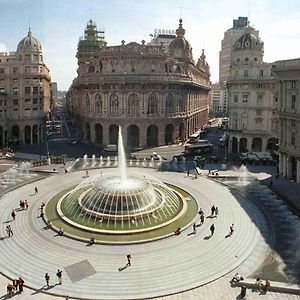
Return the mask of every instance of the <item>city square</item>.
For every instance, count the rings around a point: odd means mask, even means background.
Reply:
[[[284,5],[280,1],[256,0],[219,0],[215,4],[175,0],[141,2],[114,0],[108,3],[92,0],[88,4],[78,0],[61,2],[22,0],[18,4],[3,0],[0,11],[2,34],[0,38],[0,213],[0,299],[80,299],[84,300],[151,299],[167,300],[204,299],[300,299],[300,100],[300,62],[298,51],[299,3],[295,0]]]

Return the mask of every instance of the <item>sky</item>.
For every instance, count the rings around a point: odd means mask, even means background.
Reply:
[[[0,0],[0,51],[15,51],[20,40],[26,36],[30,25],[33,36],[41,42],[44,56],[44,60],[50,71],[52,81],[57,81],[59,90],[67,90],[76,76],[77,63],[76,54],[79,37],[83,35],[86,24],[90,18],[96,22],[98,29],[105,29],[105,38],[109,46],[121,44],[121,39],[128,43],[134,41],[139,43],[143,40],[150,42],[150,36],[156,28],[175,30],[178,26],[178,21],[181,15],[183,22],[183,26],[186,31],[185,36],[193,48],[193,57],[196,62],[203,48],[205,49],[206,59],[211,69],[211,82],[217,82],[219,71],[219,52],[221,48],[221,41],[226,30],[232,27],[232,21],[240,16],[244,16],[250,18],[250,25],[258,30],[261,38],[264,43],[264,61],[269,62],[300,57],[300,0],[154,0]]]

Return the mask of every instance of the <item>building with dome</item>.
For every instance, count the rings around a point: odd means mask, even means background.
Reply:
[[[162,45],[146,45],[144,40],[140,43],[134,42],[127,43],[123,40],[120,45],[108,46],[105,41],[103,32],[98,32],[94,22],[90,20],[86,26],[84,37],[79,40],[77,55],[78,63],[77,76],[74,80],[67,94],[68,106],[78,126],[81,130],[83,140],[101,145],[117,144],[118,126],[122,126],[122,131],[125,143],[128,147],[143,146],[159,146],[185,140],[196,130],[206,123],[208,115],[208,98],[210,78],[210,73],[204,51],[196,64],[193,59],[191,46],[185,38],[185,33],[181,19],[175,36],[169,46],[168,51],[164,51]]]
[[[29,29],[27,36],[20,41],[15,52],[0,52],[0,147],[10,146],[16,144],[28,144],[39,143],[42,139],[45,126],[45,117],[52,107],[51,92],[51,82],[48,68],[44,62],[42,50],[40,42],[34,37]]]
[[[232,53],[227,86],[229,98],[229,152],[234,153],[252,151],[258,152],[272,150],[277,143],[278,131],[278,117],[277,113],[278,97],[277,79],[273,77],[271,70],[272,64],[263,62],[264,45],[258,36],[254,34],[251,28],[235,42]]]

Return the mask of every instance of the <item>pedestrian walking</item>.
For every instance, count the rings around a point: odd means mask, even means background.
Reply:
[[[12,210],[11,216],[13,220],[15,220],[16,214],[14,210]]]
[[[213,236],[215,229],[215,227],[213,223],[210,227],[211,235],[212,236]]]
[[[87,169],[86,171],[86,178],[90,177],[89,176],[89,173]]]
[[[230,231],[229,236],[233,236],[232,235],[234,232],[234,225],[233,223],[230,227]]]
[[[211,216],[214,216],[215,212],[215,208],[214,204],[211,208]]]
[[[196,230],[197,232],[196,227],[196,223],[194,223],[193,226],[193,234],[196,234]]]
[[[18,291],[19,283],[19,279],[13,279],[13,286],[15,291]]]
[[[187,177],[189,177],[190,173],[188,169],[187,173]]]
[[[28,200],[26,200],[24,201],[25,207],[26,211],[27,210],[29,206],[28,204]]]
[[[35,190],[35,194],[39,193],[38,192],[38,188],[36,187],[33,189]]]
[[[61,286],[62,282],[62,271],[58,269],[56,275],[58,279],[58,282]]]
[[[47,272],[45,275],[45,280],[48,287],[49,287],[50,277],[50,276]]]
[[[64,229],[61,227],[60,227],[58,232],[59,236],[63,236],[64,232]]]
[[[127,265],[125,266],[131,266],[131,256],[129,253],[127,256]]]
[[[219,214],[219,210],[217,206],[215,209],[215,215],[217,218]]]
[[[205,218],[203,213],[201,216],[200,214],[200,225],[203,225]]]
[[[25,283],[23,279],[20,277],[19,278],[18,282],[19,280],[19,293],[22,293],[23,291],[24,283]]]
[[[65,168],[64,170],[66,175],[68,172],[68,170]]]
[[[13,232],[10,225],[7,226],[8,232],[8,236],[11,237],[13,236]]]
[[[200,216],[204,214],[203,210],[202,209],[201,207],[199,211],[198,212],[198,213]]]

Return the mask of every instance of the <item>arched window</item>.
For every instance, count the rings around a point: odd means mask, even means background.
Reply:
[[[117,115],[119,110],[119,106],[118,97],[116,93],[115,93],[110,96],[110,104],[109,102],[110,114],[113,115]]]
[[[102,98],[101,98],[100,94],[96,94],[95,99],[95,112],[98,114],[102,114],[103,106]]]
[[[89,94],[86,94],[86,112],[89,112],[90,110],[90,101]]]
[[[139,102],[137,94],[130,94],[128,98],[128,115],[137,116],[139,113]]]
[[[172,94],[168,94],[166,98],[166,105],[165,110],[166,114],[169,114],[174,113],[174,98]]]
[[[148,109],[147,114],[151,114],[153,115],[157,114],[158,110],[158,98],[156,94],[152,93],[149,95],[148,104]]]
[[[184,94],[179,94],[178,97],[178,102],[179,112],[184,112],[185,108],[184,99]]]

